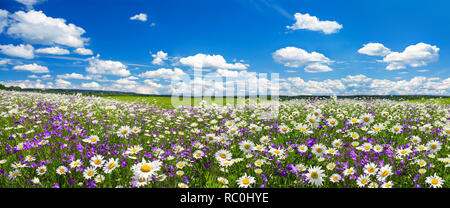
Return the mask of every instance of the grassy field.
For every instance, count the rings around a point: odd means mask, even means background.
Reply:
[[[165,97],[143,96],[109,96],[104,98],[113,100],[129,102],[134,102],[141,103],[152,104],[161,108],[166,108],[164,109],[179,107],[172,104],[172,97]],[[245,102],[247,103],[252,102],[261,102],[261,100],[254,99],[234,98],[212,98],[209,100],[205,99],[208,104],[215,103],[219,105],[236,104],[241,104]],[[203,100],[200,98],[190,98],[190,101],[184,102],[184,100],[181,96],[180,103],[182,106],[186,106],[190,104],[192,106],[196,106]]]
[[[171,101],[171,97],[144,96],[131,95],[129,96],[109,96],[104,98],[113,100],[129,102],[145,103],[152,104],[159,107],[167,109],[169,108],[178,107],[172,105]],[[425,103],[430,104],[434,103],[435,104],[450,104],[450,98],[423,98],[417,99],[408,100],[408,102]],[[211,101],[207,103],[213,103],[226,105],[227,103],[232,104],[237,104],[245,102],[249,102],[242,98],[227,98],[219,99],[211,98]],[[191,105],[198,105],[202,99],[199,98],[191,98]],[[182,102],[184,98],[180,98]],[[253,100],[250,102],[258,102]],[[183,103],[183,105],[187,105],[187,103]]]
[[[410,100],[410,102],[428,103],[445,104],[450,104],[450,98],[444,98],[432,99],[428,99],[422,98],[424,99],[418,99]]]

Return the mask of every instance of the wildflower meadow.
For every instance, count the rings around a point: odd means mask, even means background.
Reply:
[[[450,132],[450,108],[449,104],[405,102],[382,99],[343,99],[335,97],[316,99],[295,99],[278,102],[248,102],[224,105],[202,102],[198,105],[163,108],[153,103],[120,101],[90,96],[0,91],[0,188],[120,188],[266,188],[448,188],[450,179],[449,172],[450,153],[448,148]]]

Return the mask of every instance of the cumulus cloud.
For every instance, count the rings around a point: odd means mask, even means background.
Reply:
[[[69,54],[71,53],[67,50],[62,48],[56,47],[49,47],[47,48],[42,48],[35,50],[37,53],[51,54],[56,55],[64,55]]]
[[[305,68],[305,72],[323,72],[332,71],[332,69],[326,65],[333,63],[332,61],[321,53],[313,52],[310,53],[300,48],[292,47],[284,47],[286,48],[279,49],[272,54],[273,59],[277,62],[287,67],[296,68],[307,65]]]
[[[4,10],[0,9],[0,33],[2,33],[4,29],[8,24],[8,20],[7,22],[9,12],[6,10]]]
[[[319,20],[316,16],[310,16],[307,12],[306,14],[296,13],[294,16],[296,20],[296,22],[291,26],[287,26],[288,29],[294,30],[303,29],[315,31],[320,31],[324,33],[325,34],[330,34],[338,32],[339,30],[343,28],[343,26],[337,22],[335,21],[323,21]]]
[[[130,20],[138,20],[143,22],[147,21],[147,14],[143,13],[139,13],[141,14],[137,14],[131,17],[130,16]]]
[[[294,77],[288,78],[281,83],[282,89],[283,89],[282,94],[293,95],[362,95],[448,95],[450,92],[450,78],[441,81],[439,78],[429,78],[421,76],[417,76],[409,80],[401,80],[395,81],[383,79],[373,79],[361,74],[359,75],[349,75],[341,79],[317,81],[306,81],[299,77]]]
[[[12,62],[11,61],[10,59],[9,59],[0,59],[0,66],[6,65]]]
[[[364,46],[362,48],[358,50],[358,53],[365,54],[371,56],[384,56],[388,55],[391,51],[382,44],[380,43],[367,43],[369,44],[364,44]]]
[[[35,63],[31,64],[21,65],[18,65],[13,67],[14,70],[21,71],[28,71],[34,73],[49,73],[49,71],[47,67],[39,65]]]
[[[91,55],[93,54],[92,50],[84,48],[78,48],[73,51],[76,53],[82,55]]]
[[[115,83],[120,84],[129,85],[133,85],[137,84],[137,82],[132,80],[130,80],[127,78],[121,78],[123,79],[116,80]]]
[[[83,47],[89,39],[81,37],[85,32],[85,30],[73,24],[66,24],[66,19],[48,17],[41,11],[36,11],[32,10],[27,12],[21,11],[16,12],[10,16],[12,20],[10,25],[6,33],[13,37],[22,39],[25,41],[35,44],[51,45],[58,44],[71,47]]]
[[[162,51],[158,51],[156,54],[152,54],[153,59],[152,64],[159,65],[163,65],[165,60],[168,60],[168,54]]]
[[[303,69],[307,72],[313,73],[324,72],[332,71],[332,69],[328,66],[321,63],[313,63],[311,64],[310,64]]]
[[[70,86],[71,84],[71,82],[61,79],[57,79],[56,81],[55,79],[55,86],[58,88],[66,88]]]
[[[32,79],[47,79],[51,78],[51,75],[49,74],[44,75],[40,76],[34,75],[35,74],[27,76],[27,78]]]
[[[208,55],[200,53],[199,53],[195,55],[182,58],[179,61],[181,65],[188,66],[195,69],[204,69],[209,68],[224,69],[246,70],[249,66],[248,64],[238,63],[231,64],[226,62],[226,60],[220,55]]]
[[[34,57],[34,47],[30,45],[26,44],[28,45],[21,44],[17,46],[11,45],[13,44],[10,44],[6,45],[0,45],[0,53],[10,56],[23,58],[28,59],[33,59]]]
[[[96,82],[92,82],[88,83],[82,83],[81,86],[83,88],[92,89],[96,89],[100,88],[100,84],[99,84]]]
[[[87,72],[93,74],[103,74],[107,75],[124,76],[128,76],[131,74],[129,70],[127,70],[127,66],[118,61],[106,60],[100,60],[98,55],[97,57],[92,57],[88,59],[89,63],[89,65],[86,69]]]
[[[167,79],[175,78],[179,78],[183,76],[187,75],[184,71],[179,68],[170,69],[166,68],[160,68],[160,69],[152,71],[147,71],[139,75],[140,77],[145,78]]]
[[[386,68],[388,70],[392,70],[403,69],[407,67],[407,66],[416,67],[424,66],[431,62],[438,60],[439,55],[438,53],[440,49],[435,46],[430,45],[425,43],[417,43],[419,44],[409,46],[405,48],[404,52],[392,52],[385,56],[382,61],[389,64]]]
[[[24,5],[25,5],[28,10],[32,10],[34,5],[43,1],[44,0],[15,0],[18,2]]]
[[[74,79],[85,80],[89,80],[93,78],[89,76],[85,76],[81,74],[76,73],[73,73],[69,74],[57,75],[58,78],[65,79]]]

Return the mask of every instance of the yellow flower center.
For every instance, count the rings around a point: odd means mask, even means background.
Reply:
[[[150,172],[152,170],[151,166],[150,166],[146,164],[145,164],[141,167],[141,171],[144,172]]]
[[[242,183],[246,185],[250,183],[250,180],[246,178],[245,177],[242,181]]]
[[[365,117],[364,120],[366,122],[368,122],[370,119],[371,118]]]
[[[274,153],[276,154],[280,154],[280,151],[279,150],[275,150]]]
[[[221,156],[220,157],[224,159],[228,156],[227,155],[223,153],[219,155]]]
[[[316,179],[318,178],[318,173],[316,172],[312,172],[311,174],[311,178]]]
[[[122,130],[121,133],[123,134],[127,134],[129,132],[126,130]]]
[[[435,178],[431,180],[431,182],[434,186],[435,185],[439,183],[439,180]]]
[[[99,165],[101,164],[101,161],[100,160],[96,160],[95,159],[94,164]]]
[[[112,164],[109,164],[108,168],[110,169],[114,168],[116,164],[114,163],[110,163]]]
[[[384,171],[382,174],[383,177],[386,177],[387,176],[389,172],[388,171]]]

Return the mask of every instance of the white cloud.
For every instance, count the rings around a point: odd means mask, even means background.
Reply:
[[[75,79],[84,80],[88,80],[93,79],[89,76],[85,76],[81,74],[76,73],[73,73],[69,74],[57,75],[58,78],[65,79]]]
[[[92,57],[88,59],[89,63],[89,65],[86,69],[87,72],[93,74],[103,74],[107,75],[124,76],[128,76],[131,74],[129,70],[127,70],[127,66],[118,61],[106,60],[100,60],[98,55],[97,57]]]
[[[6,65],[10,63],[12,61],[9,59],[0,59],[0,66]]]
[[[362,48],[358,50],[358,53],[364,54],[372,56],[384,56],[388,55],[391,51],[382,44],[378,43],[367,43],[369,44],[364,44],[364,46]]]
[[[51,45],[58,44],[71,47],[83,47],[89,39],[81,37],[85,32],[85,30],[73,24],[66,24],[66,19],[48,17],[41,11],[36,11],[32,10],[27,12],[20,11],[16,12],[10,16],[12,20],[10,25],[6,33],[11,36],[16,38],[20,38],[28,42],[35,44]]]
[[[93,54],[92,50],[84,48],[78,48],[73,51],[76,53],[82,55],[91,55]]]
[[[134,15],[136,16],[130,17],[130,20],[138,20],[143,22],[147,21],[147,14],[143,13],[138,14]]]
[[[329,58],[320,53],[314,52],[309,53],[301,48],[291,47],[286,47],[275,51],[272,55],[273,59],[277,62],[287,67],[296,68],[306,65],[305,70],[307,72],[321,72],[332,71],[332,69],[326,65],[333,63]]]
[[[288,29],[294,30],[303,29],[315,31],[321,31],[326,34],[330,34],[338,32],[343,26],[335,21],[321,21],[315,16],[310,16],[307,12],[306,14],[296,13],[294,16],[296,20],[296,22],[291,26],[287,26]]]
[[[135,81],[130,80],[127,78],[123,78],[121,79],[117,80],[114,82],[118,84],[131,85],[135,85],[138,83]]]
[[[100,88],[100,84],[99,84],[96,82],[92,82],[88,83],[82,83],[81,87],[84,88],[92,89],[96,89]]]
[[[328,66],[320,63],[319,63],[314,63],[310,64],[303,69],[307,72],[313,73],[324,72],[334,71]]]
[[[0,9],[0,33],[2,33],[4,28],[8,25],[8,20],[7,22],[8,17],[7,19],[9,12],[6,10],[4,10]]]
[[[39,64],[34,63],[33,64],[19,65],[13,67],[14,70],[21,71],[28,71],[34,73],[49,73],[49,71],[47,67],[38,65]]]
[[[159,65],[163,65],[165,60],[168,60],[168,54],[162,51],[158,51],[157,54],[152,54],[153,59],[152,64]]]
[[[34,49],[32,45],[27,45],[21,44],[17,46],[11,45],[13,44],[10,44],[6,45],[0,45],[0,53],[2,53],[9,56],[18,57],[28,59],[33,59],[34,57]]]
[[[28,77],[26,78],[33,79],[47,79],[51,78],[51,75],[47,74],[46,75],[38,76],[33,74],[33,75],[26,76]]]
[[[153,71],[148,71],[141,74],[139,76],[143,78],[155,78],[160,79],[158,78],[164,79],[179,78],[183,76],[187,75],[184,71],[178,68],[171,69],[165,68],[160,68],[160,69]]]
[[[68,50],[57,47],[49,47],[47,48],[41,48],[36,50],[37,53],[51,54],[56,55],[63,55],[70,54],[70,52]]]
[[[34,5],[43,1],[44,0],[15,0],[20,3],[21,3],[26,6],[28,10],[32,10]]]
[[[233,64],[227,63],[225,59],[220,55],[208,55],[200,53],[193,56],[186,57],[179,60],[180,64],[196,69],[214,68],[219,69],[229,69],[244,70],[248,68],[249,66],[248,64],[236,63]]]
[[[71,85],[71,82],[61,79],[57,79],[56,81],[55,79],[55,84],[57,88],[66,88]]]
[[[439,55],[438,53],[440,49],[435,46],[432,46],[428,44],[422,43],[417,43],[419,44],[407,46],[403,52],[392,52],[385,57],[382,61],[390,64],[385,68],[388,70],[404,69],[407,66],[415,67],[424,66],[431,62],[436,61]]]

